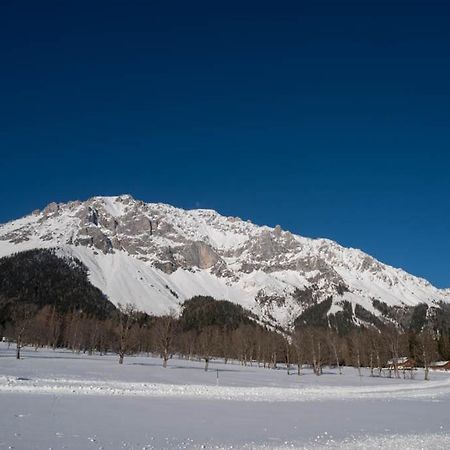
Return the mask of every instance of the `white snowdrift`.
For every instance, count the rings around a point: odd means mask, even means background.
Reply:
[[[149,397],[168,397],[260,402],[301,402],[331,400],[335,399],[344,400],[354,400],[371,398],[376,399],[401,399],[410,398],[433,399],[450,394],[450,378],[443,381],[425,382],[418,382],[413,385],[367,386],[362,387],[324,386],[317,388],[308,387],[295,389],[283,387],[242,387],[168,384],[158,383],[133,383],[129,382],[67,379],[60,378],[50,379],[44,378],[24,379],[0,376],[0,392],[70,395],[128,396]]]

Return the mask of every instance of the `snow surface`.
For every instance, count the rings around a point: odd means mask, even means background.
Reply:
[[[22,361],[14,359],[14,349],[0,343],[0,448],[30,449],[158,449],[187,448],[306,449],[333,448],[356,449],[382,448],[389,449],[450,448],[450,416],[448,405],[450,398],[450,373],[432,372],[430,382],[423,381],[423,374],[419,372],[413,380],[359,376],[353,368],[345,368],[342,376],[328,368],[322,377],[315,377],[308,368],[300,378],[295,374],[287,375],[285,368],[274,370],[215,361],[210,364],[210,370],[206,373],[201,362],[172,358],[167,369],[162,368],[160,359],[146,356],[126,357],[124,366],[119,366],[115,355],[91,356],[62,351],[24,349]]]

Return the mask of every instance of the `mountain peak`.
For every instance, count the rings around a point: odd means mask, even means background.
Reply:
[[[120,194],[122,195],[106,196],[95,196],[86,201],[97,201],[114,202],[121,202],[136,201],[132,195],[128,194]]]
[[[390,306],[413,306],[423,302],[431,306],[450,299],[450,292],[435,288],[427,281],[386,265],[359,250],[345,248],[328,239],[311,239],[295,235],[278,227],[258,226],[238,218],[222,216],[214,210],[204,209],[185,210],[161,203],[145,203],[126,194],[117,196],[95,196],[83,202],[50,203],[43,211],[9,223],[0,227],[0,256],[30,249],[56,247],[65,254],[77,257],[88,267],[92,282],[106,293],[114,303],[134,302],[138,307],[150,313],[165,313],[171,308],[178,308],[182,301],[197,294],[208,295],[233,301],[242,305],[270,323],[286,323],[309,307],[333,297],[330,313],[338,313],[346,303],[359,306],[375,316],[380,313],[374,305],[374,300]]]

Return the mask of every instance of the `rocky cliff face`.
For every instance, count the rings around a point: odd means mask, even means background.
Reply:
[[[439,290],[425,280],[410,275],[403,271],[383,264],[359,250],[345,248],[330,240],[299,237],[279,228],[261,227],[234,217],[224,217],[211,210],[182,210],[168,205],[145,203],[124,195],[116,197],[95,197],[84,202],[52,203],[43,210],[0,227],[0,256],[34,248],[57,247],[61,253],[76,256],[89,268],[92,283],[105,292],[114,303],[132,301],[140,308],[150,313],[163,314],[171,308],[178,309],[181,302],[194,295],[201,294],[231,300],[248,308],[270,323],[288,326],[307,308],[332,297],[329,313],[335,313],[352,304],[353,311],[358,304],[372,315],[381,315],[373,303],[379,300],[389,306],[414,306],[421,303],[435,306],[450,299],[450,290]]]

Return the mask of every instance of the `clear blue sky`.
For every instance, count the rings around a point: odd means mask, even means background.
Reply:
[[[332,238],[342,244],[363,249],[385,262],[425,277],[440,287],[450,286],[450,7],[449,1],[327,1],[293,2],[81,1],[73,2],[0,0],[0,223],[21,216],[54,200],[84,199],[94,195],[129,193],[142,200],[164,202],[187,208],[202,207],[251,219],[254,223],[276,225],[306,236]]]

